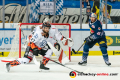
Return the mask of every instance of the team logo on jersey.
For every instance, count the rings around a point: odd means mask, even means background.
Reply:
[[[101,32],[98,32],[97,35],[100,35]]]
[[[90,32],[93,33],[95,32],[90,28]]]
[[[71,71],[69,75],[71,78],[75,78],[76,76],[76,72],[75,71]]]
[[[92,31],[91,29],[91,33],[94,33],[93,29]]]
[[[95,28],[94,24],[93,26],[92,24],[92,28]]]
[[[99,28],[98,26],[98,30],[101,30],[100,26]]]
[[[44,47],[46,47],[44,46],[48,43],[47,42],[46,40],[42,40],[44,41],[40,42],[40,44],[39,44],[41,48]]]

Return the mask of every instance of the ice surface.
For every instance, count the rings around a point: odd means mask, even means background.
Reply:
[[[120,80],[120,56],[109,56],[110,61],[112,65],[110,67],[105,64],[103,60],[103,57],[101,56],[89,56],[88,58],[88,62],[87,66],[82,66],[78,65],[78,62],[81,61],[81,56],[77,57],[79,56],[74,56],[73,58],[72,56],[72,61],[65,66],[67,66],[74,69],[79,71],[83,71],[88,70],[89,73],[118,73],[118,75],[116,76],[94,76],[96,77],[90,76],[78,76],[78,74],[75,78],[71,78],[69,75],[69,73],[73,70],[70,70],[62,66],[57,64],[50,61],[46,66],[50,68],[50,70],[49,71],[45,71],[39,72],[40,71],[39,66],[35,65],[33,62],[29,64],[16,66],[15,67],[11,67],[11,69],[9,73],[5,72],[5,63],[1,62],[0,63],[0,80]]]

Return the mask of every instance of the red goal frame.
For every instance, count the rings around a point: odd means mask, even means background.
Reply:
[[[18,24],[20,25],[19,30],[19,43],[21,43],[21,26],[24,25],[42,25],[44,23],[20,23],[22,24]],[[69,38],[71,38],[71,25],[67,23],[51,23],[51,25],[68,25],[69,27]],[[21,44],[19,44],[19,58],[21,58]],[[69,46],[69,59],[71,62],[71,48]]]

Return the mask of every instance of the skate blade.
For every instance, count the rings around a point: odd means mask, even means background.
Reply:
[[[106,63],[106,66],[110,67],[112,65],[107,65]]]
[[[84,66],[88,65],[86,64],[80,64],[78,65]]]
[[[5,65],[5,72],[7,72],[7,73],[11,70],[7,68],[6,63]]]
[[[40,69],[39,72],[50,72],[50,70]]]
[[[88,64],[82,64],[82,66],[86,66]]]

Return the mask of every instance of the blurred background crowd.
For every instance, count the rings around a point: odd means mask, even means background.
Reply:
[[[55,23],[70,23],[79,24],[80,22],[80,16],[82,16],[82,23],[84,24],[88,23],[90,17],[90,13],[93,12],[97,14],[98,19],[99,19],[100,5],[101,5],[100,0],[82,0],[82,14],[80,14],[80,0],[63,0],[63,15],[55,15],[55,19]],[[31,0],[28,0],[28,14],[28,16],[26,11],[27,6],[27,2],[26,2],[27,0],[5,0],[5,23],[25,23],[30,21],[26,21],[29,16],[30,16],[30,12]],[[107,0],[107,23],[106,20],[106,13],[105,15],[106,9],[105,3],[104,1],[102,9],[103,17],[103,23],[112,24],[120,24],[120,0]],[[39,21],[37,22],[42,23],[46,16],[47,17],[52,21],[50,22],[54,22],[53,17],[54,19],[54,16],[52,15],[39,15],[38,17]],[[2,0],[0,0],[0,23],[4,22],[3,21],[3,4]]]

